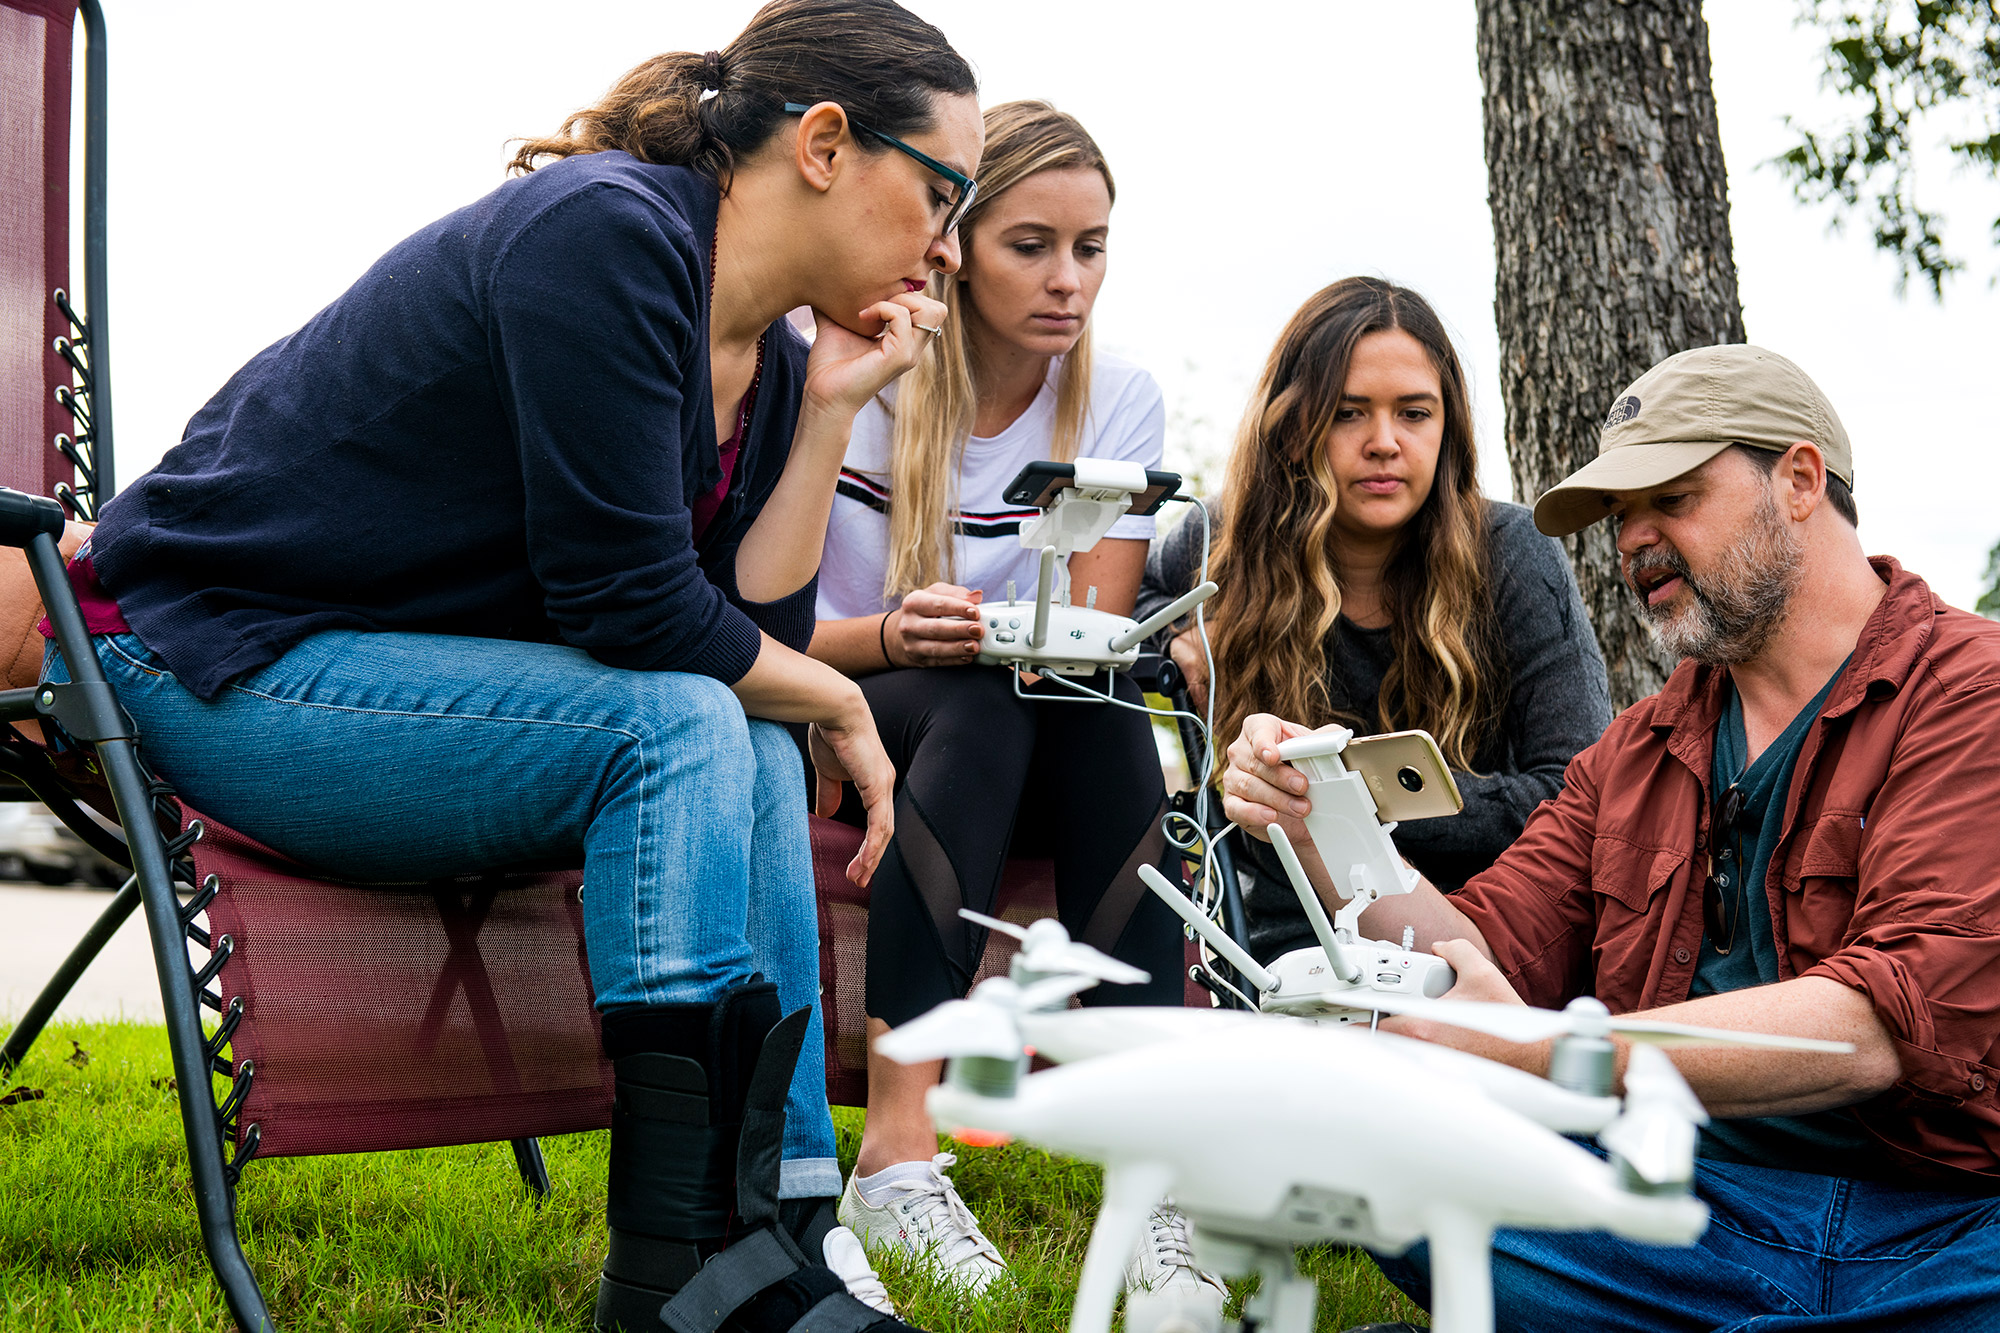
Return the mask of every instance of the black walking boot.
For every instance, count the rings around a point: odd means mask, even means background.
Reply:
[[[914,1333],[909,1326],[858,1302],[813,1250],[803,1250],[781,1220],[778,1194],[786,1095],[810,1015],[803,1009],[781,1019],[774,985],[754,980],[711,1003],[652,1007],[604,1015],[602,1036],[616,1076],[608,1193],[609,1247],[593,1320],[600,1333],[787,1333],[801,1324],[819,1333]]]

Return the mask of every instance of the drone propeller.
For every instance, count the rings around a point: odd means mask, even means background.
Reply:
[[[1089,945],[1073,941],[1064,927],[1054,919],[1040,919],[1025,928],[1007,921],[962,908],[958,914],[963,918],[1010,936],[1021,942],[1022,948],[1018,956],[1022,968],[1032,973],[1049,976],[1080,976],[1115,984],[1141,984],[1150,980],[1150,973],[1110,957]]]
[[[1064,976],[1023,987],[1006,978],[991,978],[979,985],[967,999],[948,1001],[878,1039],[875,1048],[889,1058],[905,1065],[953,1057],[968,1056],[1013,1059],[1024,1051],[1019,1015],[1058,1003],[1096,983],[1095,978]]]
[[[1632,1185],[1646,1194],[1683,1188],[1692,1180],[1700,1126],[1708,1123],[1709,1116],[1672,1062],[1654,1046],[1638,1046],[1633,1049],[1626,1076],[1625,1111],[1598,1135],[1599,1143],[1629,1171]]]
[[[1628,1111],[1635,1102],[1670,1109],[1695,1125],[1706,1125],[1709,1119],[1708,1113],[1671,1060],[1655,1047],[1642,1046],[1635,1049],[1628,1066],[1625,1082]]]
[[[1688,1025],[1661,1020],[1611,1015],[1601,1002],[1586,996],[1573,1001],[1561,1012],[1520,1005],[1396,995],[1357,988],[1325,993],[1328,1003],[1394,1014],[1408,1015],[1483,1032],[1510,1042],[1531,1043],[1566,1035],[1604,1037],[1616,1032],[1637,1044],[1668,1046],[1730,1045],[1838,1054],[1852,1053],[1850,1043]]]

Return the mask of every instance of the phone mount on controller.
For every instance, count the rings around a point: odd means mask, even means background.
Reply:
[[[1072,465],[1031,464],[1008,489],[1009,500],[1024,494],[1043,514],[1023,525],[1018,538],[1023,548],[1040,551],[1036,593],[1031,600],[1019,599],[1014,581],[1007,582],[1007,600],[979,607],[984,629],[977,661],[1067,676],[1088,676],[1102,670],[1130,669],[1136,662],[1143,642],[1216,592],[1216,584],[1207,581],[1142,622],[1095,609],[1096,588],[1088,589],[1085,606],[1072,606],[1067,560],[1073,553],[1091,550],[1118,519],[1133,509],[1135,497],[1148,496],[1147,514],[1154,511],[1178,489],[1180,478],[1175,474],[1151,473],[1135,462],[1078,457]]]
[[[1438,998],[1456,982],[1452,968],[1435,954],[1413,950],[1413,933],[1406,929],[1401,943],[1365,939],[1359,929],[1359,916],[1379,898],[1412,892],[1420,875],[1404,864],[1390,836],[1397,824],[1383,822],[1363,774],[1349,769],[1340,757],[1355,736],[1342,727],[1281,742],[1278,755],[1304,772],[1311,810],[1303,822],[1344,903],[1330,921],[1281,825],[1268,826],[1269,837],[1320,945],[1282,954],[1269,969],[1259,964],[1152,867],[1141,867],[1140,877],[1256,989],[1260,1010],[1337,1023],[1374,1022],[1376,1012],[1341,1004],[1340,993],[1356,989]],[[1454,782],[1449,790],[1454,809],[1463,806]]]

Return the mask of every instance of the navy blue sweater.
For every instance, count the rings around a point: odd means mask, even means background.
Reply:
[[[617,667],[702,673],[733,683],[754,664],[762,631],[802,649],[813,628],[814,584],[771,604],[746,602],[734,584],[736,548],[780,476],[798,415],[807,349],[784,320],[770,326],[761,385],[727,498],[699,543],[693,539],[690,503],[721,482],[710,379],[708,265],[718,202],[716,186],[691,172],[608,152],[571,157],[514,180],[401,242],[306,326],[255,356],[191,421],[180,445],[106,507],[91,546],[97,575],[137,635],[204,699],[313,633],[343,627],[570,643]]]

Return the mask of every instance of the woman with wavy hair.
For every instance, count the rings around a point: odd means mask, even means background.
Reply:
[[[1488,865],[1517,837],[1533,807],[1558,792],[1569,758],[1596,739],[1610,718],[1605,670],[1568,564],[1557,542],[1538,534],[1526,509],[1481,495],[1465,374],[1441,322],[1421,295],[1377,278],[1341,279],[1310,297],[1287,325],[1267,362],[1238,435],[1220,500],[1195,513],[1152,552],[1137,615],[1162,606],[1197,581],[1210,522],[1214,533],[1209,570],[1220,589],[1204,608],[1212,647],[1217,757],[1251,713],[1271,712],[1315,727],[1337,723],[1368,733],[1421,727],[1436,737],[1466,801],[1459,816],[1404,823],[1393,835],[1401,851],[1442,888],[1454,888]],[[1252,950],[1264,959],[1314,942],[1303,911],[1267,844],[1258,841],[1243,859]],[[1191,627],[1175,627],[1166,644],[1202,706],[1208,704],[1208,662]]]
[[[1180,1004],[1182,937],[1177,921],[1136,879],[1136,865],[1164,859],[1162,773],[1144,714],[1063,694],[1048,703],[1017,697],[1011,671],[976,664],[982,598],[1002,598],[1008,580],[1033,587],[1037,558],[1016,539],[1025,512],[1001,494],[1026,462],[1110,457],[1158,468],[1163,446],[1163,396],[1144,369],[1091,349],[1090,316],[1105,270],[1113,181],[1100,149],[1077,121],[1042,102],[1018,101],[987,109],[980,195],[964,221],[962,269],[940,280],[948,316],[935,353],[858,415],[828,527],[812,653],[859,680],[898,772],[896,834],[872,884],[865,1007],[875,1036],[967,991],[987,933],[956,915],[961,906],[989,912],[1009,852],[1054,858],[1059,915],[1074,935],[1151,972],[1150,985],[1099,988],[1088,1002]],[[1001,1257],[953,1189],[922,1101],[940,1066],[902,1066],[870,1053],[868,1120],[839,1216],[868,1242],[916,1252],[974,1291],[1004,1271]],[[1075,598],[1122,614],[1136,598],[1153,520],[1129,515],[1068,565]],[[1187,1265],[1186,1232],[1177,1214],[1159,1213],[1128,1279],[1184,1306],[1193,1299],[1219,1321],[1223,1291]],[[1121,679],[1119,695],[1136,704],[1138,693]]]

